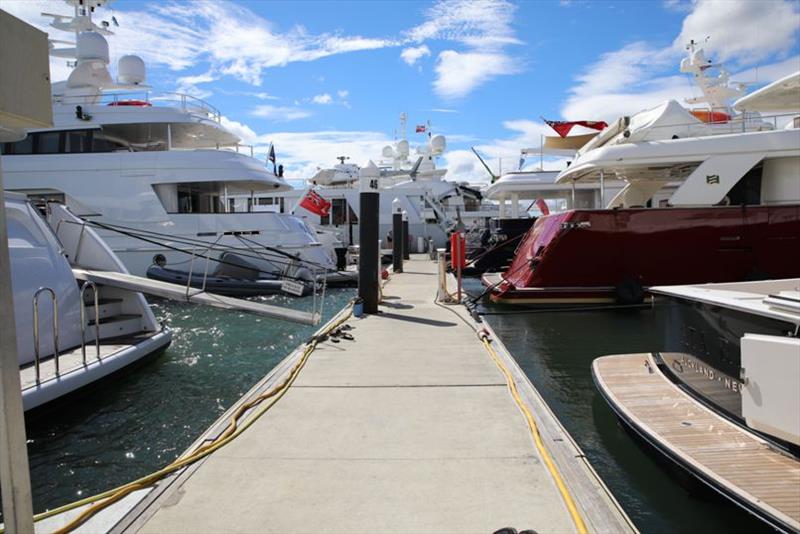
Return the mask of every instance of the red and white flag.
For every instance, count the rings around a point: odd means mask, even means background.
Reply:
[[[537,198],[535,202],[536,205],[539,210],[542,214],[543,215],[549,215],[549,208],[543,198]]]
[[[425,133],[426,131],[426,126],[424,125],[417,125],[416,128],[416,133]]]
[[[562,138],[566,137],[574,126],[580,126],[591,129],[598,130],[602,130],[608,126],[606,122],[602,121],[550,121],[543,119],[545,123],[555,130]]]
[[[331,205],[331,203],[312,190],[309,190],[300,203],[299,206],[315,214],[323,217],[328,216]]]

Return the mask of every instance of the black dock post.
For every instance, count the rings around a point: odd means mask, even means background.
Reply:
[[[402,218],[402,212],[399,199],[395,199],[392,203],[392,231],[393,235],[392,246],[393,268],[394,272],[399,273],[403,272],[403,239],[404,241]]]
[[[402,215],[403,243],[402,241],[402,255],[404,260],[410,260],[410,241],[409,228],[408,215],[406,210],[403,210]]]
[[[358,295],[363,301],[364,313],[374,314],[378,312],[379,275],[380,265],[379,234],[379,198],[378,183],[380,172],[376,165],[372,162],[360,171],[359,241],[358,284]]]

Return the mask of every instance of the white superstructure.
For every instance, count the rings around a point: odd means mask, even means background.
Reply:
[[[411,250],[418,251],[419,237],[426,243],[433,238],[435,246],[443,246],[449,230],[460,224],[468,228],[483,225],[486,219],[497,215],[497,206],[484,201],[480,188],[469,184],[445,179],[446,169],[437,168],[436,160],[446,149],[446,138],[441,135],[427,135],[427,142],[417,147],[413,153],[405,136],[393,144],[383,147],[378,164],[371,162],[365,167],[346,162],[347,157],[341,157],[339,163],[330,168],[322,169],[308,180],[305,188],[271,194],[256,195],[257,209],[283,213],[294,213],[302,217],[319,229],[335,232],[341,241],[348,244],[356,243],[358,239],[359,194],[358,181],[363,170],[378,175],[380,196],[380,234],[385,243],[391,229],[393,203],[396,199],[408,218]],[[311,213],[298,205],[311,188],[332,204],[329,215],[324,217]],[[250,200],[242,194],[236,201],[242,205]],[[405,126],[405,113],[401,117],[401,132]]]
[[[116,82],[108,71],[108,30],[91,22],[92,10],[104,4],[104,0],[66,0],[75,7],[75,17],[55,17],[54,28],[76,32],[76,47],[51,50],[58,57],[75,57],[74,69],[66,82],[52,84],[54,128],[31,130],[25,140],[2,145],[6,188],[26,193],[32,197],[64,202],[76,214],[98,224],[97,229],[133,274],[142,275],[156,260],[178,270],[205,270],[202,259],[192,260],[192,253],[217,258],[225,252],[241,255],[264,271],[309,277],[307,267],[318,272],[335,269],[333,251],[322,246],[306,223],[288,214],[253,211],[255,196],[287,190],[291,187],[254,158],[239,152],[238,138],[221,125],[221,115],[212,105],[187,95],[152,93],[146,83],[144,62],[134,55],[120,58]],[[235,195],[250,197],[251,201],[240,207],[232,200]]]

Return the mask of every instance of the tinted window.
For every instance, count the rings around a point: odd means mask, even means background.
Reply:
[[[69,131],[64,133],[66,137],[65,144],[65,152],[70,153],[82,153],[91,151],[92,135],[92,131]]]
[[[33,135],[29,135],[24,139],[17,142],[13,142],[5,143],[3,153],[11,155],[12,154],[17,154],[21,155],[33,153]]]
[[[37,154],[55,154],[60,152],[60,144],[61,134],[58,132],[44,132],[36,134],[37,140]]]

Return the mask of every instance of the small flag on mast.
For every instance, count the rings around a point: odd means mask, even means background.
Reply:
[[[426,131],[426,125],[416,125],[416,133],[425,133]]]
[[[275,153],[274,144],[271,143],[269,152],[268,157],[268,161],[272,162],[273,166],[273,173],[277,176],[276,154]]]

